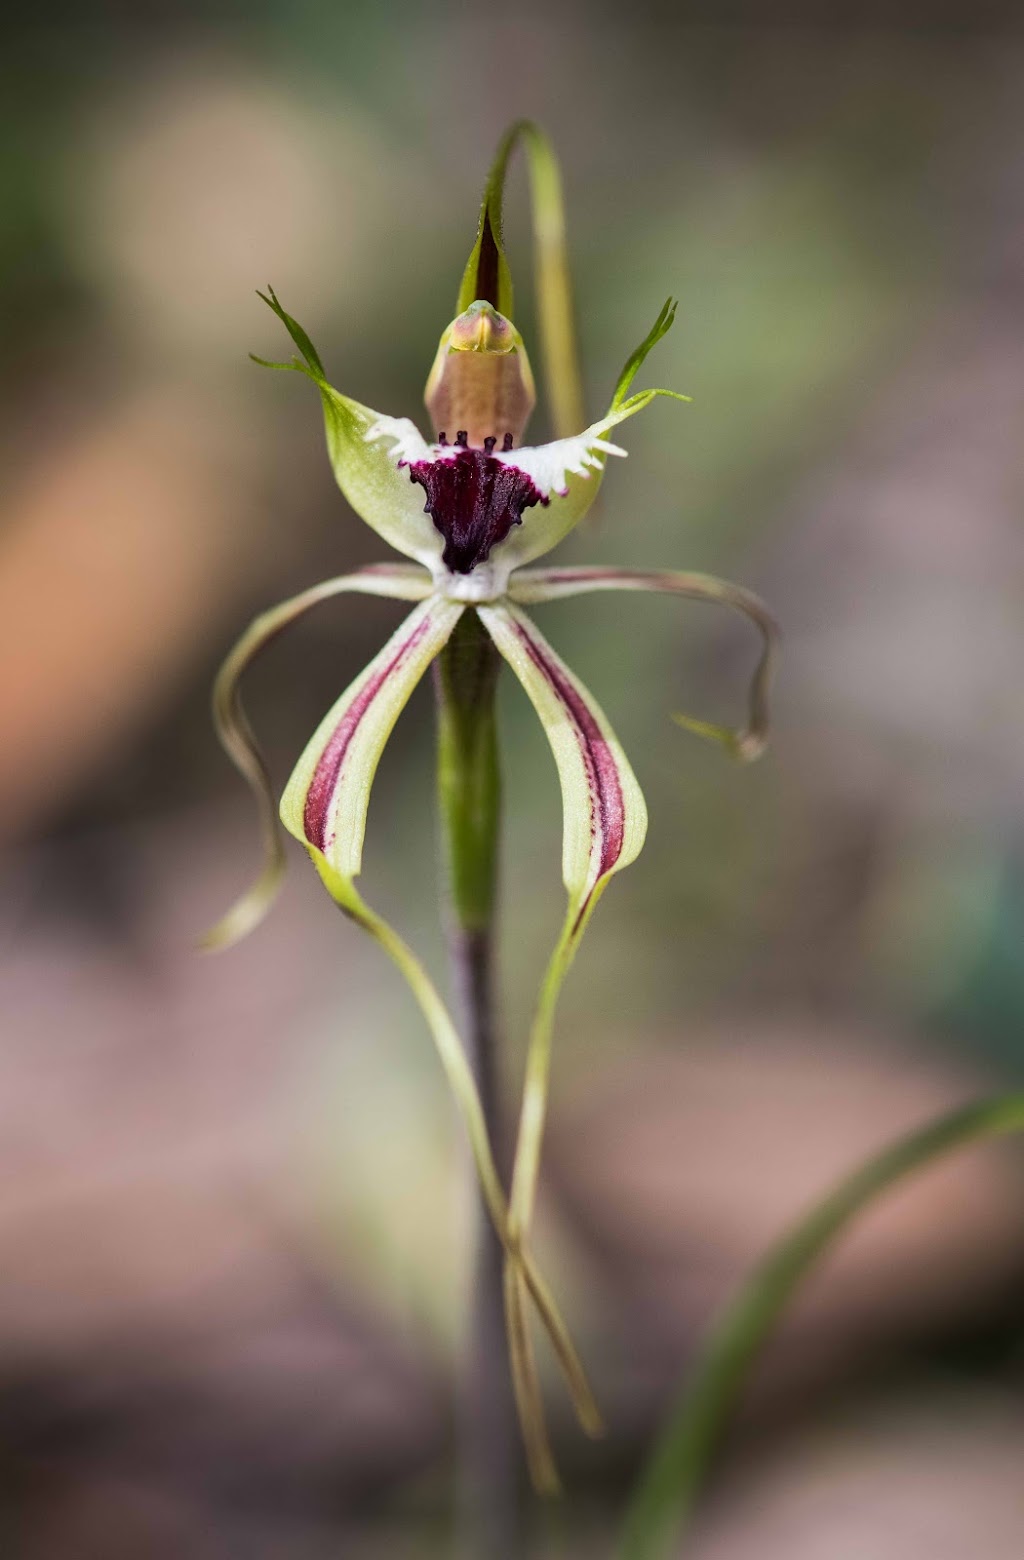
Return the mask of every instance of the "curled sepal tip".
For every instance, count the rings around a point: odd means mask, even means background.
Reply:
[[[761,633],[762,651],[749,683],[747,724],[734,728],[678,713],[671,718],[683,728],[703,738],[720,743],[738,760],[751,763],[762,755],[768,745],[770,726],[770,694],[781,638],[778,625],[764,602],[753,592],[713,576],[683,571],[641,571],[583,567],[524,570],[514,577],[510,591],[513,600],[526,604],[537,604],[595,591],[621,591],[665,593],[732,607],[747,617]]]
[[[269,912],[280,888],[286,868],[286,861],[278,840],[271,842],[268,834],[265,846],[267,861],[259,877],[231,908],[198,941],[199,951],[206,953],[216,953],[233,946],[244,939],[259,925]]]
[[[733,758],[742,763],[754,762],[762,756],[767,746],[767,736],[755,734],[748,729],[741,730],[719,725],[674,711],[672,719],[678,726],[694,735],[722,746]]]

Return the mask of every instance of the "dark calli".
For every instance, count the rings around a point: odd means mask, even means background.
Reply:
[[[548,502],[523,470],[493,458],[496,436],[486,436],[482,449],[468,447],[466,430],[459,430],[452,452],[432,461],[417,461],[409,466],[411,480],[423,487],[427,495],[425,509],[446,542],[441,561],[454,573],[467,574],[488,557],[493,546],[505,540],[513,526],[520,524],[524,510]],[[512,449],[512,434],[507,432],[502,443],[505,452]],[[448,443],[443,431],[438,438],[442,447]]]

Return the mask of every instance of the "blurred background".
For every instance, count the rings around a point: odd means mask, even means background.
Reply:
[[[648,849],[604,900],[562,1002],[540,1241],[612,1426],[606,1443],[582,1444],[552,1382],[554,1428],[567,1478],[566,1553],[601,1556],[643,1452],[714,1308],[788,1222],[865,1155],[938,1110],[1024,1078],[1024,338],[1024,36],[1011,3],[521,4],[499,8],[312,0],[84,6],[56,1],[9,16],[0,73],[0,395],[0,939],[0,1539],[11,1560],[444,1555],[450,1552],[454,1377],[467,1285],[465,1159],[430,1042],[394,971],[335,914],[298,849],[278,908],[246,944],[214,960],[193,950],[258,862],[255,809],[211,735],[207,690],[219,659],[254,612],[314,580],[383,555],[333,486],[312,388],[248,362],[289,348],[254,289],[270,282],[314,337],[336,385],[388,414],[413,416],[474,232],[481,183],[500,129],[524,113],[545,123],[564,160],[591,415],[669,292],[682,302],[644,378],[692,393],[635,421],[600,508],[557,559],[701,569],[738,579],[767,596],[787,632],[773,753],[745,771],[668,722],[671,709],[735,718],[757,646],[744,623],[695,604],[596,597],[539,609],[540,624],[601,700],[633,760],[651,809]],[[1024,1158],[1008,1146],[951,1160],[870,1215],[811,1284],[764,1359],[701,1518],[696,1560],[1009,1560],[1024,1551]],[[502,690],[507,779],[503,976],[508,1091],[516,1089],[533,993],[561,914],[558,786],[541,730],[512,686]],[[423,688],[387,748],[371,811],[364,887],[442,974],[429,686]],[[249,707],[281,783],[321,714],[389,632],[399,608],[359,598],[327,605],[274,646],[249,679]],[[518,179],[507,222],[524,330],[532,341],[527,209]]]

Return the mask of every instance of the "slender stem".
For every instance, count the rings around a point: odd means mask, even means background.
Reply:
[[[466,612],[434,668],[438,710],[438,789],[450,901],[449,950],[469,1065],[479,1093],[487,1132],[501,1166],[504,1131],[494,1005],[495,916],[500,815],[500,790],[495,703],[500,658],[474,612]],[[503,1292],[503,1251],[474,1180],[474,1243],[472,1308],[460,1399],[460,1501],[463,1549],[467,1560],[512,1560],[521,1550],[518,1520],[521,1453],[505,1343]]]

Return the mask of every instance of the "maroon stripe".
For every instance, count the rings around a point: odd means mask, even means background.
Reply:
[[[306,798],[304,812],[304,832],[308,841],[322,851],[327,849],[327,831],[331,802],[335,792],[346,754],[364,716],[387,679],[398,670],[432,626],[432,618],[426,614],[410,636],[395,652],[391,659],[370,678],[351,702],[328,741],[318,762]]]
[[[489,206],[484,209],[480,237],[480,246],[475,283],[475,299],[486,301],[497,310],[499,306],[500,251],[491,221]]]
[[[614,580],[623,582],[624,587],[631,583],[646,586],[665,583],[665,576],[655,571],[626,571],[610,568],[604,569],[597,567],[574,570],[570,568],[543,570],[544,582],[552,584],[590,583]]]
[[[608,578],[620,576],[622,571],[612,569],[590,568],[575,570],[568,568],[562,569],[547,569],[543,571],[545,581],[552,583],[571,583],[599,578]]]
[[[624,799],[616,761],[595,717],[568,677],[556,663],[547,659],[524,625],[516,620],[514,626],[520,640],[534,664],[541,672],[572,719],[582,759],[587,773],[591,802],[591,836],[600,829],[599,879],[613,868],[623,848],[625,825]],[[585,901],[576,924],[586,908]]]

